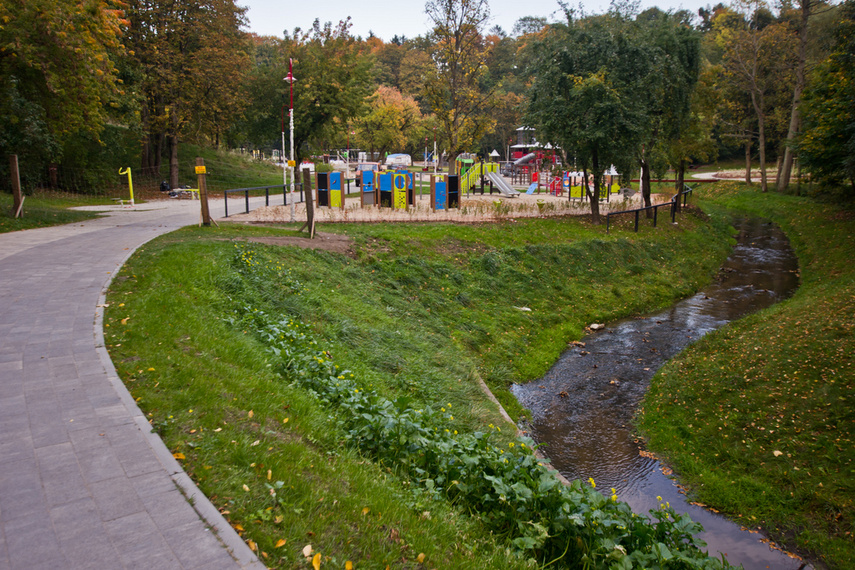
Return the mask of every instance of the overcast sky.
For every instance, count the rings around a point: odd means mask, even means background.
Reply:
[[[370,32],[388,42],[396,35],[411,38],[424,34],[430,29],[422,0],[290,0],[237,0],[237,5],[248,7],[249,30],[258,34],[282,37],[284,30],[292,31],[296,26],[306,30],[311,28],[313,21],[317,18],[323,23],[329,21],[335,23],[350,16],[353,24],[351,34],[367,38]],[[518,18],[528,16],[546,17],[550,21],[562,17],[557,0],[489,0],[492,20],[490,26],[499,25],[509,34]],[[655,6],[665,10],[687,9],[695,14],[700,7],[715,4],[718,0],[641,0],[642,9]],[[608,8],[609,0],[585,0],[581,3],[586,13],[602,13]],[[579,6],[578,2],[570,1],[570,6]]]

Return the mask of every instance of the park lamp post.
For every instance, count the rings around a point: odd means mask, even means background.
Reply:
[[[290,222],[295,222],[295,211],[294,196],[296,165],[294,155],[294,120],[293,97],[293,85],[296,79],[293,75],[293,59],[289,59],[289,70],[288,75],[283,79],[289,83],[290,96],[289,105],[290,141],[290,155],[289,166],[291,171],[290,194]],[[284,146],[284,131],[283,133],[283,148]]]

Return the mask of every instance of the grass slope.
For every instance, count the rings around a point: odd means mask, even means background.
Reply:
[[[108,199],[93,196],[51,192],[40,192],[30,196],[25,196],[23,207],[23,216],[19,218],[13,218],[8,215],[13,205],[13,198],[11,194],[0,193],[0,233],[79,222],[98,217],[99,213],[93,212],[76,211],[68,209],[77,206],[102,205],[113,203]]]
[[[479,390],[476,379],[484,375],[509,405],[508,383],[537,377],[549,367],[568,341],[578,338],[587,324],[654,309],[691,292],[708,280],[727,252],[729,237],[721,218],[709,223],[695,212],[683,215],[678,226],[645,227],[640,234],[616,231],[611,236],[579,219],[518,221],[480,226],[428,225],[358,225],[326,227],[353,237],[353,256],[287,247],[242,244],[254,236],[294,235],[293,230],[225,224],[219,229],[187,228],[151,242],[135,254],[110,287],[104,334],[117,369],[155,428],[204,491],[272,567],[288,568],[306,564],[301,553],[306,543],[339,566],[349,559],[364,567],[417,567],[420,553],[428,567],[478,568],[527,566],[475,518],[412,487],[390,469],[373,464],[342,445],[343,435],[312,394],[280,380],[263,345],[234,319],[236,308],[249,306],[307,322],[335,362],[353,371],[369,388],[388,398],[403,396],[433,407],[452,405],[454,430],[484,429],[503,420]],[[260,263],[276,272],[276,278],[248,281],[240,275],[241,264]]]
[[[851,260],[855,215],[808,199],[761,193],[739,184],[723,184],[701,190],[705,209],[733,208],[776,221],[786,231],[799,258],[802,284],[793,298],[708,335],[664,367],[653,381],[639,422],[651,448],[664,455],[698,499],[749,526],[766,528],[775,540],[819,558],[831,568],[852,568],[855,563],[855,456],[855,272]]]

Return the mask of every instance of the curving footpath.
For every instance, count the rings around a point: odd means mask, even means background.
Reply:
[[[199,202],[174,200],[143,205],[135,208],[105,207],[109,215],[98,219],[64,226],[0,234],[0,569],[210,569],[265,568],[206,498],[199,491],[155,434],[117,375],[104,345],[101,324],[104,293],[116,271],[136,248],[159,235],[199,221]],[[222,212],[222,202],[213,202],[212,211]]]

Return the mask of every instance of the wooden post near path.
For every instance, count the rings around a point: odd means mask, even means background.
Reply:
[[[309,231],[309,238],[313,240],[315,232],[314,207],[314,199],[312,189],[312,176],[310,170],[307,168],[303,170],[303,188],[304,202],[306,206],[307,220],[299,230],[301,232],[308,227]]]
[[[209,209],[206,182],[206,169],[204,163],[204,159],[201,157],[197,157],[195,170],[197,175],[197,179],[199,192],[199,197],[201,205],[201,224],[205,226],[211,226],[211,219]]]
[[[10,216],[14,218],[22,217],[23,200],[24,200],[21,189],[20,178],[17,155],[10,155],[10,172],[13,191],[13,204]]]

